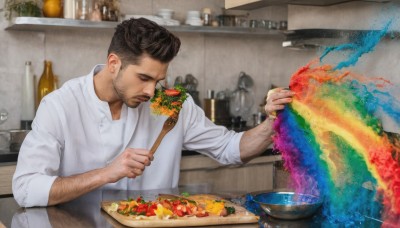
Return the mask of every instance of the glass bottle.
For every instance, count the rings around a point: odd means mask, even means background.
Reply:
[[[54,90],[55,90],[55,78],[52,69],[52,62],[50,61],[46,61],[45,59],[44,64],[44,70],[40,78],[38,85],[38,89],[37,104],[39,105],[42,98]]]
[[[21,114],[21,129],[31,130],[31,124],[34,118],[35,114],[35,104],[34,83],[34,76],[32,72],[32,68],[30,60],[25,63],[25,74],[22,80],[22,87],[21,91],[22,93]]]

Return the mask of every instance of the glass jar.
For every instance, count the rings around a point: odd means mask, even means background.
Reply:
[[[76,0],[75,5],[76,3],[76,7],[75,18],[81,20],[88,20],[90,19],[90,15],[93,9],[93,1],[91,0]]]

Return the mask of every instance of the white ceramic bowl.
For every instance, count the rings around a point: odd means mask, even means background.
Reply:
[[[174,11],[170,9],[159,9],[158,12],[158,16],[162,17],[164,19],[172,19],[172,14],[173,16]]]

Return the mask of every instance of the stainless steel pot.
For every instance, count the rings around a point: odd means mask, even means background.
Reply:
[[[21,146],[26,136],[30,131],[31,130],[22,130],[16,129],[18,130],[11,130],[9,131],[10,135],[10,151],[15,152],[19,152]]]
[[[204,107],[205,115],[213,122],[218,125],[230,126],[231,124],[230,108],[229,103],[231,102],[227,99],[204,99]]]

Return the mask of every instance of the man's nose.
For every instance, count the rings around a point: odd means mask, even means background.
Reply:
[[[153,97],[155,93],[156,84],[155,83],[153,84],[154,83],[149,83],[144,89],[144,93],[148,95],[149,97]]]

